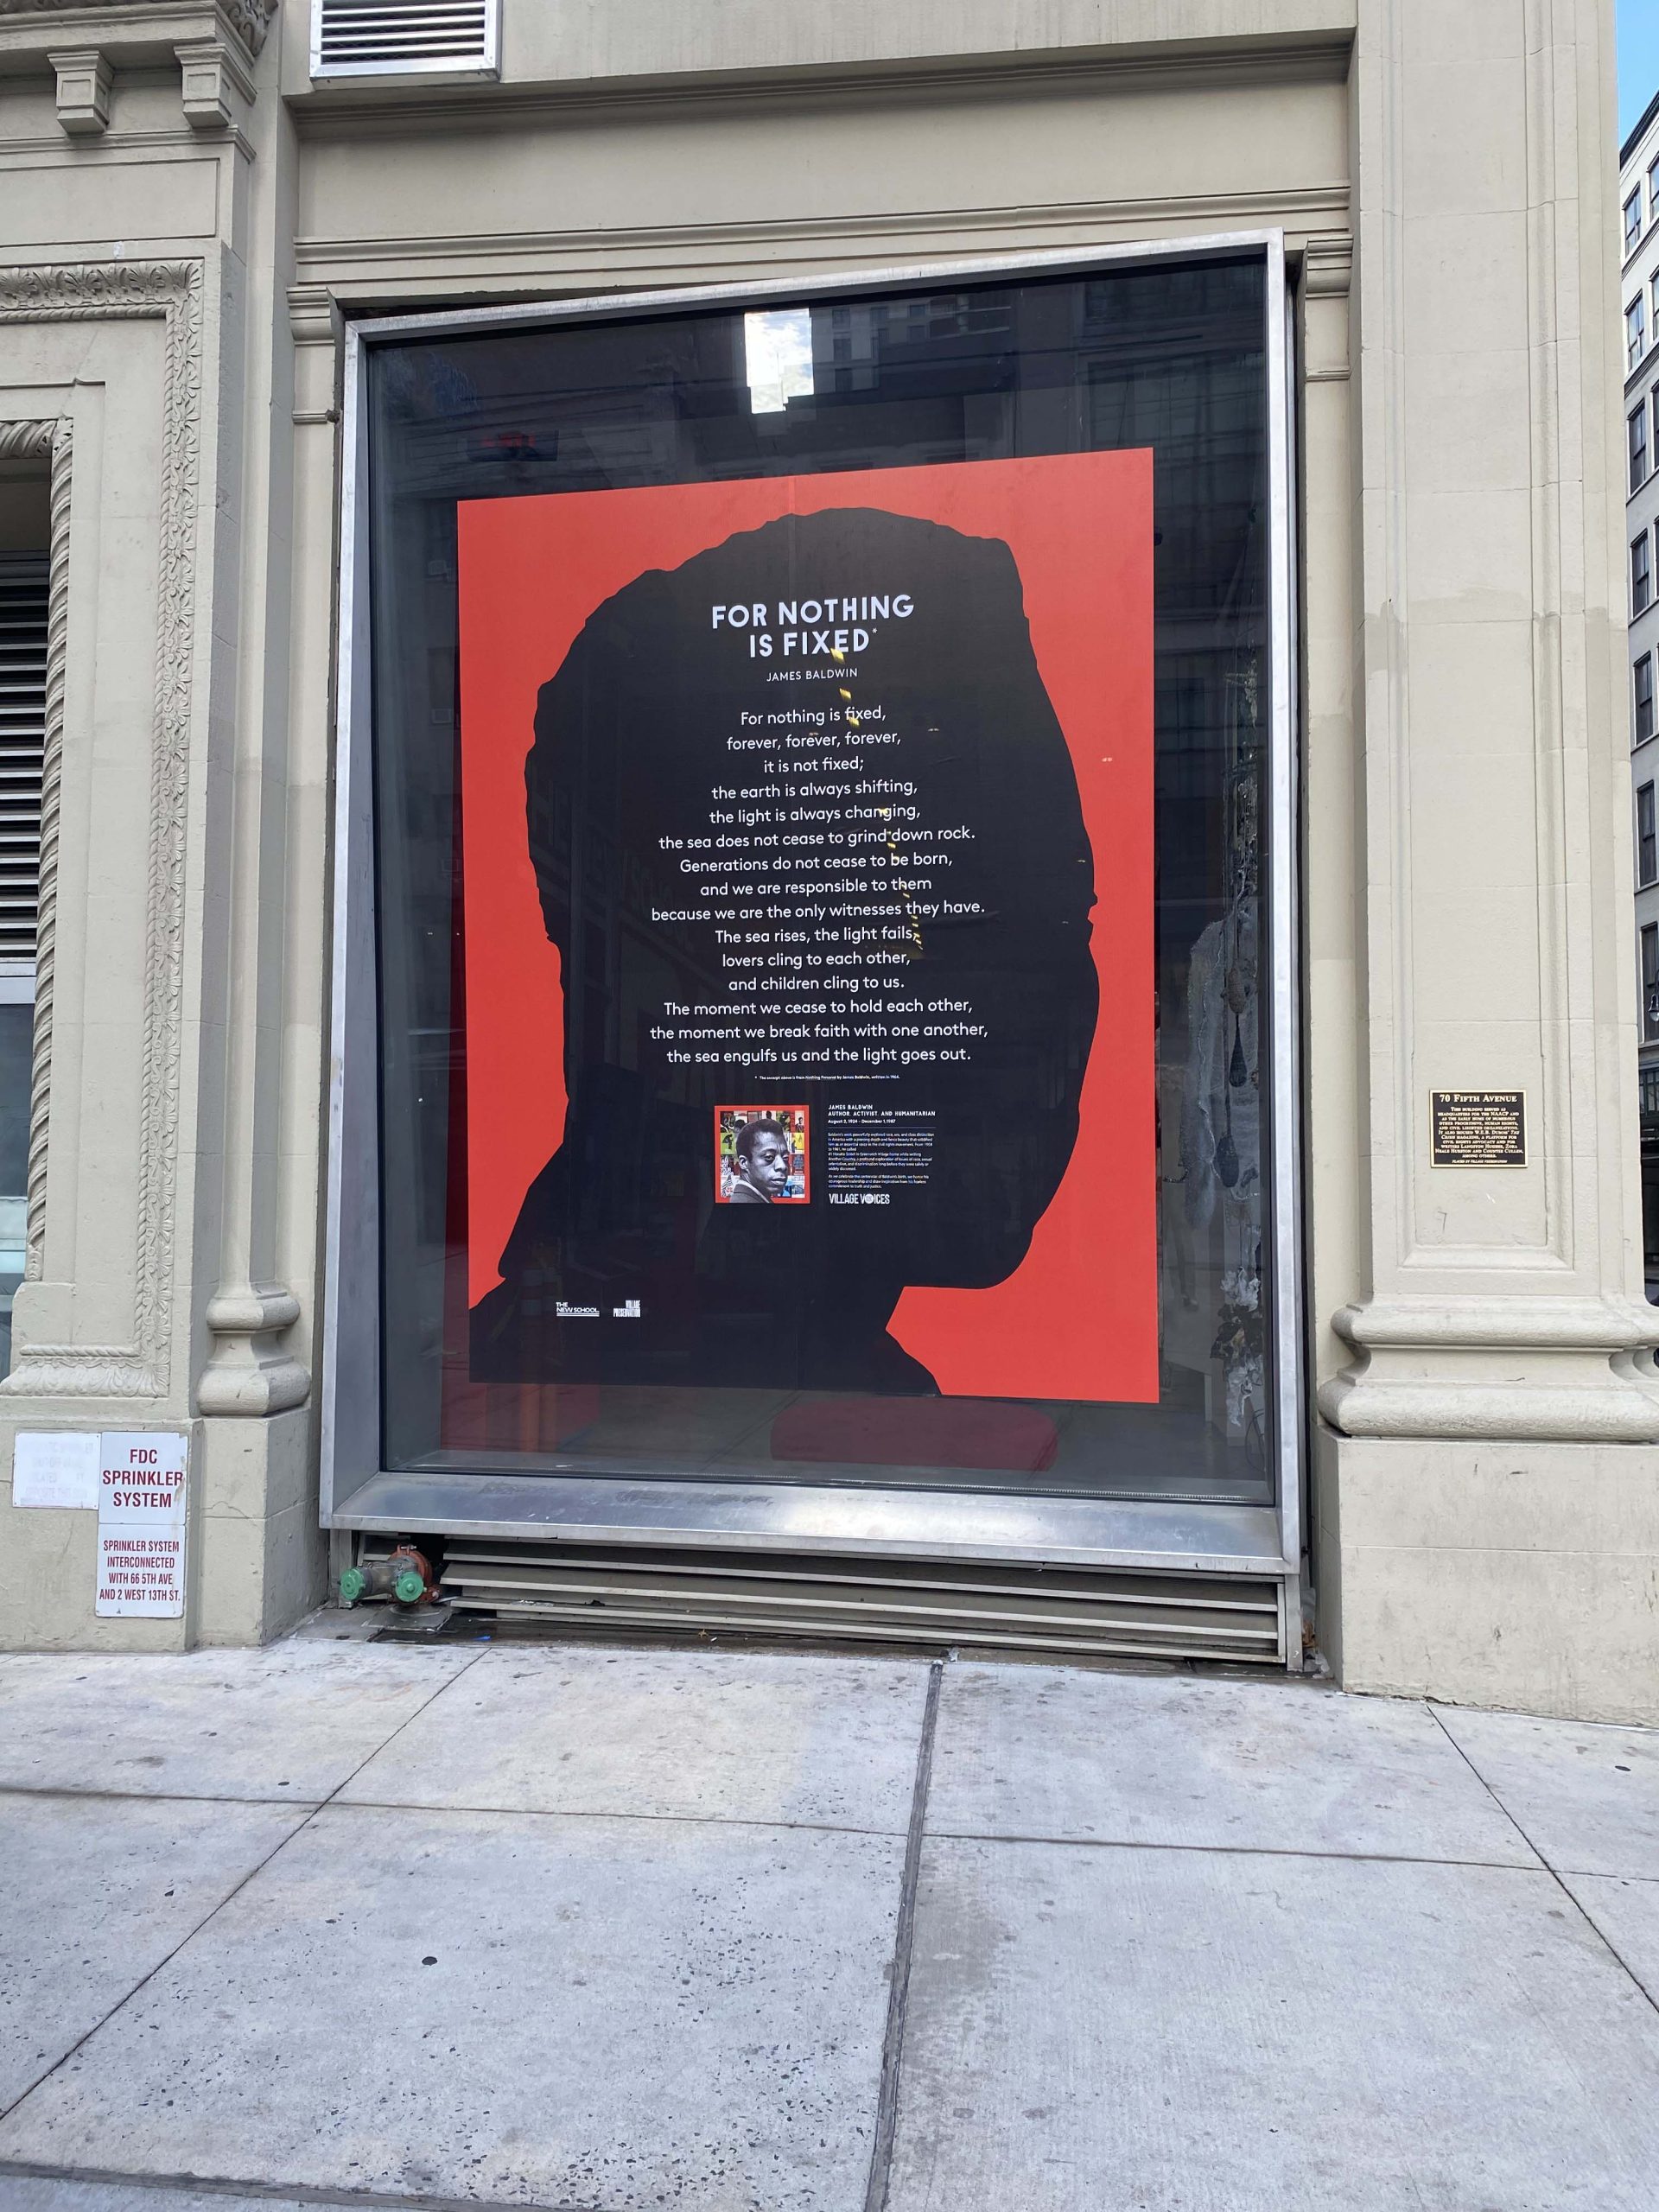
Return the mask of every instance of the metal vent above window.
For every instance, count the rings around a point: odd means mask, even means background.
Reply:
[[[499,0],[314,0],[311,72],[314,79],[434,73],[493,76],[498,71]]]
[[[48,567],[45,556],[0,556],[0,963],[33,963],[35,957],[48,639]]]

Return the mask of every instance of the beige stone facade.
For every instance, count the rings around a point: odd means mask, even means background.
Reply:
[[[762,279],[1237,231],[1282,232],[1295,309],[1301,753],[1302,1153],[1312,1567],[1319,1641],[1348,1687],[1609,1718],[1659,1719],[1659,1327],[1642,1294],[1625,723],[1624,414],[1610,0],[829,0],[822,6],[504,0],[499,81],[410,78],[313,85],[306,0],[144,0],[63,7],[0,0],[0,426],[16,482],[50,486],[61,699],[50,725],[29,1257],[0,1413],[16,1429],[188,1427],[192,1444],[190,1601],[180,1622],[94,1620],[92,1514],[0,1503],[0,1644],[156,1649],[269,1637],[323,1594],[317,1468],[341,329],[353,316],[437,305]],[[1510,1174],[1449,1174],[1429,1165],[1430,1090],[1524,1091],[1529,1164]]]

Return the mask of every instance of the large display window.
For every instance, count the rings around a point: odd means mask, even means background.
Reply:
[[[346,524],[328,1449],[338,1502],[357,1476],[533,1478],[1273,1507],[1294,1448],[1292,1094],[1274,1075],[1291,1044],[1282,261],[1268,241],[1072,265],[967,269],[779,293],[516,310],[371,326],[353,348]]]

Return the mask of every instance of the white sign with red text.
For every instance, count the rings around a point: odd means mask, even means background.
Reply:
[[[95,1613],[100,1617],[179,1618],[184,1611],[185,1574],[187,1437],[181,1433],[150,1432],[106,1432],[101,1436],[99,1485],[99,1559]]]

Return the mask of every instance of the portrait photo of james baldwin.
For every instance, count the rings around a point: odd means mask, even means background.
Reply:
[[[864,505],[785,516],[729,537],[671,570],[643,572],[597,608],[539,694],[525,767],[526,826],[546,933],[561,955],[564,1079],[562,1137],[529,1186],[498,1265],[501,1281],[471,1308],[470,1368],[474,1381],[757,1386],[756,1344],[766,1344],[767,1388],[929,1395],[938,1383],[887,1326],[906,1286],[976,1288],[1001,1282],[1020,1263],[1071,1158],[1100,997],[1090,941],[1096,869],[1071,756],[1033,650],[1018,566],[1007,543]],[[822,938],[878,900],[903,902],[905,960],[891,988],[913,1006],[938,1000],[976,1028],[970,1050],[888,1058],[879,1076],[847,1054],[770,1070],[771,1080],[816,1084],[800,1139],[763,1109],[733,1140],[728,1198],[711,1166],[709,1135],[733,1070],[682,1046],[663,1008],[707,1005],[721,987],[719,949],[685,843],[708,826],[711,789],[747,773],[728,741],[768,708],[820,707],[848,778],[899,775],[915,785],[921,822],[957,831],[927,864],[858,863],[823,879]],[[826,582],[912,596],[911,618],[873,629],[855,664],[772,687],[738,639],[709,629],[709,605],[813,596]],[[803,1195],[827,1175],[827,1103],[842,1099],[919,1114],[934,1132],[929,1170],[880,1205],[829,1206],[786,1197],[792,1141]],[[878,715],[884,742],[857,748],[859,712]],[[562,1318],[559,1303],[599,1309],[595,1318]]]
[[[747,1123],[737,1133],[733,1147],[733,1166],[728,1202],[734,1204],[768,1204],[785,1196],[788,1187],[791,1163],[791,1147],[788,1134],[778,1122],[763,1119]]]

